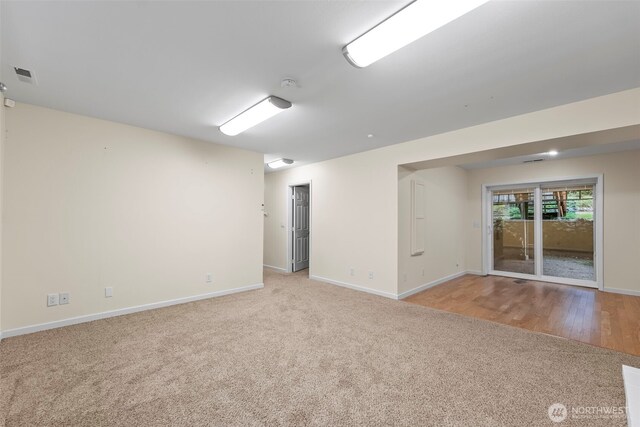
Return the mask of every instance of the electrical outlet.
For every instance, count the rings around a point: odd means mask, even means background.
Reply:
[[[422,269],[422,273],[421,273],[424,278],[425,272],[425,271],[426,270]]]
[[[69,293],[60,293],[59,296],[59,303],[60,305],[69,304]]]
[[[403,273],[403,282],[406,282],[407,280],[407,274],[405,273]]]
[[[111,287],[105,287],[105,297],[108,298],[113,296],[113,288]]]
[[[369,279],[373,279],[374,278],[374,274],[373,272],[369,272]]]
[[[59,295],[57,294],[48,294],[47,299],[47,306],[54,306],[59,304]]]
[[[207,273],[206,276],[206,283],[212,283],[213,281],[212,275],[211,273]]]
[[[350,276],[354,276],[355,274],[354,268],[350,268]]]

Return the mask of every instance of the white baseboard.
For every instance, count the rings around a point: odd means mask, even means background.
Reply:
[[[266,268],[280,272],[286,273],[288,271],[284,268],[279,267],[263,264],[263,267]]]
[[[621,294],[635,296],[640,296],[640,291],[632,290],[620,289],[604,287],[603,290],[604,292],[608,292]]]
[[[487,276],[480,270],[467,270],[466,273],[467,274],[481,276]]]
[[[419,286],[415,288],[408,291],[403,292],[398,295],[398,299],[403,299],[410,296],[441,284],[467,274],[474,274],[466,271],[455,273]]]
[[[365,287],[344,282],[334,280],[314,275],[309,276],[310,279],[338,286],[372,294],[396,300],[398,299],[396,294],[388,292],[382,291],[377,290]]]
[[[93,314],[86,315],[45,323],[23,327],[8,330],[0,332],[0,339],[42,331],[82,323],[128,314],[170,306],[180,304],[232,294],[252,290],[260,289],[264,287],[262,283],[242,287],[218,291],[187,297],[130,307],[119,309]]]

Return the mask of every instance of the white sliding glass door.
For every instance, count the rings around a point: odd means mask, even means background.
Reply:
[[[598,251],[601,235],[601,198],[599,178],[532,183],[524,185],[505,185],[485,187],[487,235],[485,249],[489,254],[486,258],[489,265],[486,271],[490,274],[592,287],[598,287],[602,281],[601,256]]]

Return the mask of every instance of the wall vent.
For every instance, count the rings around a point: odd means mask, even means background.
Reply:
[[[30,70],[23,68],[18,67],[14,67],[15,72],[17,77],[19,81],[24,82],[30,84],[36,85],[37,83],[36,77],[34,72]]]
[[[532,163],[544,161],[545,159],[540,158],[541,159],[526,160],[522,162],[524,163]]]

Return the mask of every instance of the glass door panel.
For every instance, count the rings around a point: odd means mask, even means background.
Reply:
[[[595,224],[594,219],[594,183],[584,185],[550,185],[541,187],[542,219],[542,261],[543,276],[550,276],[592,281],[596,280],[594,261]]]
[[[531,188],[520,189],[492,190],[492,202],[493,248],[493,270],[535,275],[535,253],[534,249],[535,241],[534,235],[535,207],[534,198],[535,190]]]

